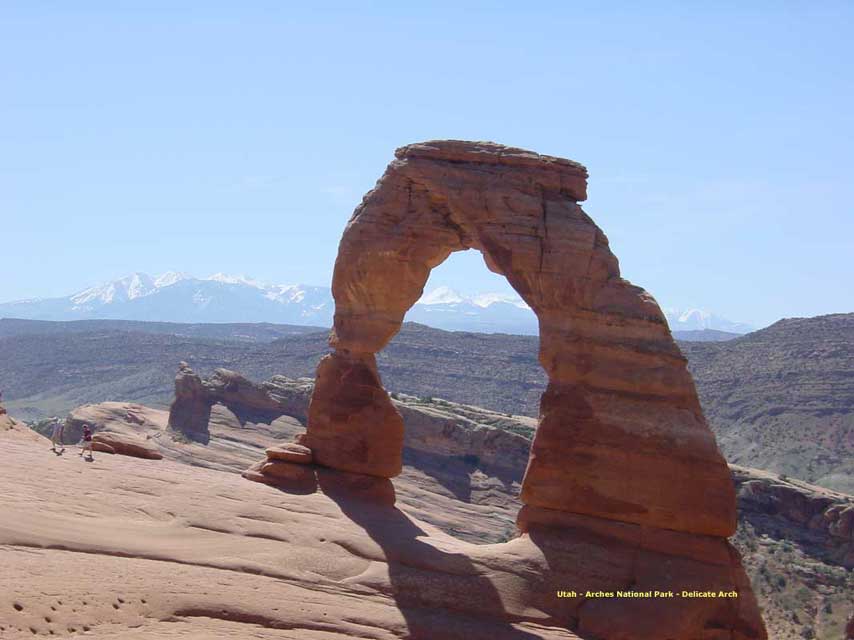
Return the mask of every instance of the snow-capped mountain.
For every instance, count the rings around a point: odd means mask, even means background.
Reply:
[[[185,273],[168,272],[155,277],[142,273],[135,273],[120,279],[87,289],[63,298],[28,300],[0,304],[0,317],[10,317],[49,320],[67,320],[96,318],[177,322],[272,322],[290,324],[330,326],[334,308],[329,288],[300,285],[268,285],[246,277],[219,273],[205,278],[196,278]]]
[[[535,315],[518,295],[498,293],[486,293],[468,297],[446,286],[441,286],[425,293],[406,315],[406,320],[417,322],[441,329],[493,333],[498,332],[534,335],[538,335],[538,323]]]
[[[28,300],[0,304],[0,317],[48,320],[113,319],[175,322],[264,322],[324,326],[331,326],[334,304],[329,287],[301,285],[267,284],[247,277],[218,273],[201,279],[184,273],[168,272],[155,277],[140,272],[60,298]],[[511,293],[485,293],[467,296],[448,287],[437,287],[425,293],[408,313],[405,319],[443,329],[493,333],[497,332],[536,335],[539,327],[535,315],[520,297]],[[738,333],[752,330],[748,325],[732,322],[704,310],[694,309],[687,310],[665,309],[672,331],[687,331],[709,329]]]
[[[734,322],[706,310],[695,308],[688,309],[662,308],[672,331],[695,331],[707,329],[742,334],[752,331],[756,328],[746,323]]]
[[[71,302],[78,308],[82,308],[132,300],[152,293],[157,287],[156,280],[146,274],[135,273],[118,280],[84,290],[70,297]]]

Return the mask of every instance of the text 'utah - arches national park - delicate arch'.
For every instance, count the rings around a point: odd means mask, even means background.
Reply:
[[[680,531],[718,536],[730,536],[735,530],[735,497],[729,472],[703,416],[692,380],[655,299],[623,278],[604,234],[577,203],[586,199],[587,170],[578,163],[490,143],[436,141],[402,147],[377,184],[356,209],[341,239],[332,284],[336,306],[330,353],[319,363],[305,440],[318,464],[341,470],[389,478],[401,472],[404,423],[381,384],[374,355],[398,332],[407,310],[419,299],[431,270],[456,250],[480,249],[489,268],[505,277],[540,319],[540,361],[550,380],[541,401],[540,418],[522,488],[521,528],[533,522],[552,522],[566,512]]]

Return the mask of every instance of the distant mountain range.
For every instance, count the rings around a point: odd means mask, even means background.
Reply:
[[[329,287],[304,285],[271,285],[241,276],[233,276],[220,273],[204,278],[197,278],[183,273],[170,272],[154,277],[140,272],[60,298],[30,299],[0,304],[0,317],[46,320],[117,319],[123,320],[190,323],[254,323],[259,322],[302,325],[331,326],[334,304]],[[466,296],[448,287],[439,287],[426,293],[408,313],[406,319],[442,329],[492,333],[538,335],[537,319],[527,305],[516,294],[488,293]],[[719,340],[752,331],[751,325],[731,321],[701,309],[664,309],[672,330],[676,332],[703,331],[697,338]]]

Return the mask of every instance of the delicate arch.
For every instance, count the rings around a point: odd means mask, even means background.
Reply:
[[[606,237],[577,203],[586,199],[586,168],[574,162],[490,143],[439,141],[401,147],[375,188],[366,195],[348,223],[339,246],[332,286],[337,309],[329,345],[335,350],[320,362],[311,403],[306,441],[319,465],[390,478],[400,472],[404,423],[382,387],[374,356],[398,332],[405,314],[421,295],[431,270],[452,252],[470,248],[480,249],[489,268],[504,276],[539,317],[540,361],[550,380],[541,402],[540,419],[522,489],[528,519],[549,519],[553,510],[726,537],[735,531],[735,500],[728,469],[703,418],[692,379],[654,298],[622,278]]]

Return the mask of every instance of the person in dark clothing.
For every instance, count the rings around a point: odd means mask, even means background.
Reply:
[[[83,424],[83,433],[82,438],[80,455],[83,456],[88,449],[89,455],[89,459],[92,460],[94,459],[93,454],[93,449],[92,432],[88,424]]]

